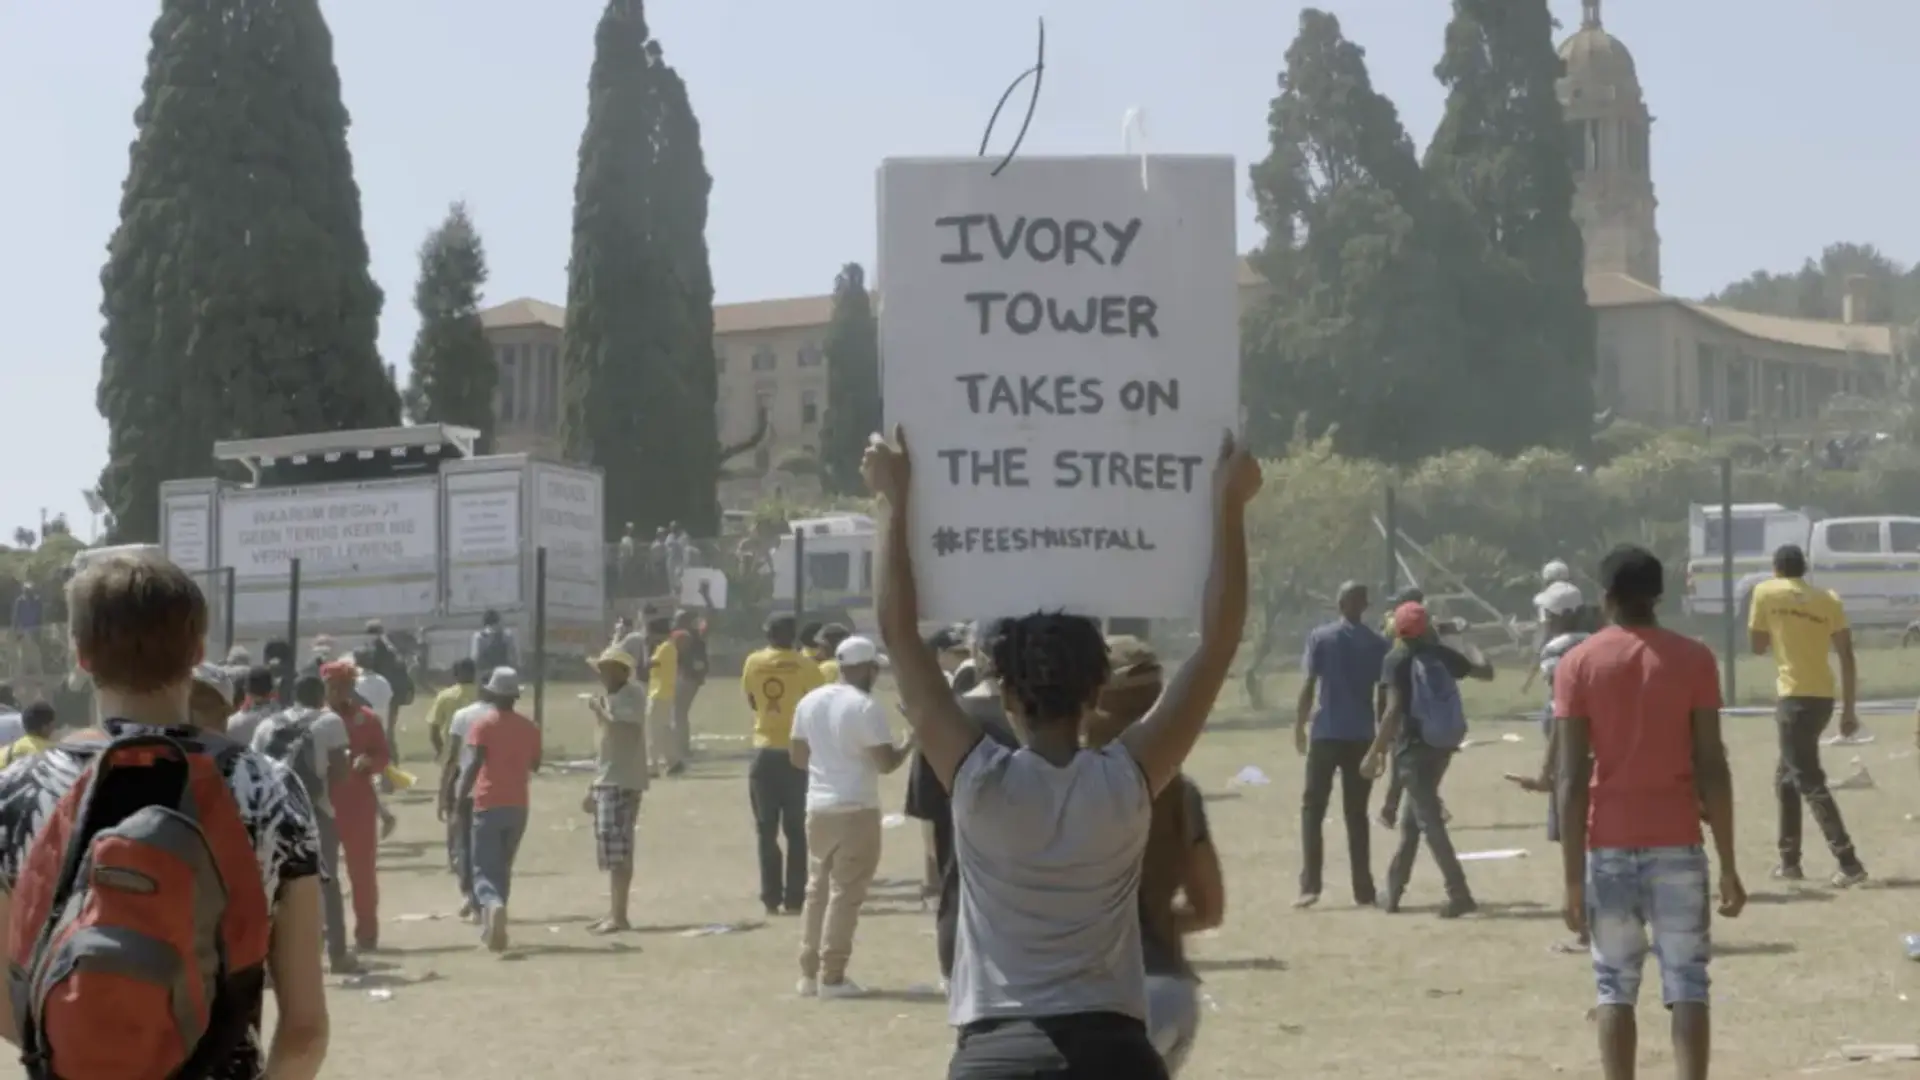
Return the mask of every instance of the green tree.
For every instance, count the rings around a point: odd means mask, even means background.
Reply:
[[[704,234],[710,182],[686,88],[650,35],[640,0],[609,0],[597,29],[587,121],[579,152],[562,387],[562,440],[570,458],[593,463],[605,472],[607,528],[631,521],[646,531],[676,520],[698,535],[718,528],[717,482],[720,463],[738,449],[719,446],[716,428],[717,384],[712,341],[712,285]]]
[[[1585,297],[1583,242],[1572,214],[1574,182],[1556,84],[1564,69],[1553,40],[1554,24],[1546,0],[1455,0],[1436,77],[1449,89],[1444,117],[1426,154],[1425,169],[1434,195],[1452,307],[1465,319],[1463,394],[1449,395],[1446,406],[1478,433],[1480,444],[1504,454],[1539,445],[1582,448],[1593,427],[1594,328]]]
[[[832,310],[824,348],[827,364],[827,397],[820,447],[826,492],[854,496],[865,492],[859,465],[870,435],[880,430],[882,420],[876,319],[862,266],[848,262],[835,279]]]
[[[118,540],[153,540],[158,534],[158,486],[163,480],[211,474],[211,445],[220,439],[391,425],[399,418],[399,396],[375,346],[383,296],[371,277],[330,34],[315,0],[262,5],[239,0],[164,0],[154,26],[120,217],[103,274],[103,356],[97,404],[109,427],[109,457],[100,484]]]
[[[1455,357],[1451,314],[1436,302],[1436,263],[1427,231],[1424,185],[1416,155],[1392,102],[1373,89],[1362,49],[1343,37],[1337,17],[1309,8],[1303,11],[1270,112],[1270,153],[1251,170],[1253,191],[1267,238],[1252,259],[1273,287],[1267,302],[1250,317],[1243,338],[1243,396],[1249,406],[1249,436],[1255,447],[1270,452],[1290,444],[1302,422],[1308,437],[1330,434],[1340,452],[1407,461],[1445,442],[1445,427],[1432,414],[1429,384]]]
[[[427,236],[419,251],[420,272],[413,297],[420,321],[411,355],[411,374],[404,396],[408,415],[414,423],[450,423],[480,430],[482,453],[491,451],[494,425],[493,399],[499,374],[478,313],[482,289],[488,276],[484,247],[464,203],[452,204],[444,221]]]
[[[1843,319],[1849,278],[1862,278],[1864,305],[1853,314],[1858,322],[1911,324],[1920,320],[1920,267],[1906,267],[1869,244],[1841,243],[1828,246],[1817,260],[1807,259],[1797,272],[1776,274],[1760,270],[1710,296],[1707,302],[1760,313],[1812,319],[1837,320]]]

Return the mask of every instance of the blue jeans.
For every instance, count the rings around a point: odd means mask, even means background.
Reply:
[[[1710,898],[1708,859],[1701,845],[1632,849],[1597,849],[1588,851],[1585,900],[1599,1005],[1635,1006],[1646,956],[1650,949],[1660,966],[1664,1002],[1668,1007],[1685,1002],[1705,1003],[1709,1000]]]
[[[512,866],[527,827],[528,807],[500,807],[474,811],[471,848],[473,901],[482,908],[504,906],[510,898]]]

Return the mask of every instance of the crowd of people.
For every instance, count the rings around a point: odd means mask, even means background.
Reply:
[[[749,782],[765,911],[798,919],[797,991],[826,1000],[861,996],[850,974],[860,915],[882,855],[881,777],[907,768],[907,814],[925,823],[938,959],[956,1038],[948,1075],[956,1080],[1167,1077],[1180,1072],[1200,1033],[1199,981],[1183,942],[1225,918],[1225,876],[1198,787],[1182,773],[1233,661],[1247,613],[1246,505],[1262,483],[1256,463],[1227,439],[1214,474],[1215,538],[1196,650],[1170,673],[1147,643],[1070,613],[1039,612],[924,637],[908,534],[910,457],[901,433],[869,448],[863,470],[889,518],[877,596],[878,639],[777,615],[740,676],[753,727]],[[379,942],[377,843],[390,821],[382,795],[418,782],[392,761],[395,690],[377,624],[352,652],[322,639],[302,666],[278,643],[260,666],[203,663],[207,603],[190,576],[153,555],[102,558],[68,584],[73,650],[95,685],[101,722],[61,739],[51,707],[21,709],[0,763],[0,933],[17,976],[0,1027],[35,1075],[317,1076],[329,1037],[322,971],[352,971]],[[1562,565],[1547,568],[1536,648],[1548,749],[1538,773],[1510,777],[1525,790],[1551,793],[1548,833],[1565,855],[1565,922],[1595,970],[1600,1050],[1609,1076],[1632,1076],[1640,973],[1650,953],[1660,965],[1681,1077],[1707,1075],[1709,915],[1738,916],[1746,895],[1734,857],[1731,776],[1720,735],[1717,661],[1704,646],[1657,623],[1665,571],[1650,552],[1626,546],[1598,567],[1601,604],[1589,605]],[[1398,912],[1422,843],[1441,873],[1445,919],[1470,915],[1478,905],[1449,838],[1441,786],[1468,729],[1460,682],[1494,677],[1490,663],[1433,617],[1416,591],[1395,596],[1382,633],[1368,618],[1369,590],[1355,582],[1338,590],[1338,617],[1309,636],[1294,731],[1305,765],[1299,909],[1322,899],[1323,823],[1338,778],[1355,902]],[[541,729],[517,709],[522,687],[511,637],[490,617],[429,710],[448,867],[483,949],[506,953],[514,868],[545,749]],[[639,810],[651,784],[685,770],[691,700],[708,675],[698,613],[647,614],[593,658],[596,767],[581,796],[611,899],[592,933],[627,931]],[[1802,879],[1801,814],[1811,812],[1838,864],[1831,883],[1850,888],[1868,878],[1819,767],[1819,738],[1837,712],[1843,734],[1856,730],[1857,675],[1843,605],[1806,581],[1805,555],[1784,547],[1752,607],[1749,644],[1779,662],[1778,879]],[[1399,841],[1377,890],[1369,851],[1371,784],[1391,771],[1386,810]],[[874,691],[885,651],[910,735],[901,742]],[[204,1009],[177,1008],[181,984],[197,986]],[[258,1020],[267,993],[277,1006],[270,1038]]]

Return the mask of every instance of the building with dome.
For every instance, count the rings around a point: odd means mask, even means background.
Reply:
[[[1585,239],[1588,272],[1620,273],[1658,289],[1660,285],[1660,242],[1656,224],[1657,203],[1651,176],[1651,120],[1631,52],[1602,26],[1599,0],[1583,0],[1582,27],[1558,50],[1566,69],[1558,91],[1565,113],[1577,189],[1575,214]]]

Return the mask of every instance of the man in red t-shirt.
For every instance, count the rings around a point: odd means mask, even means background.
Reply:
[[[520,689],[516,671],[498,666],[490,674],[483,690],[495,707],[472,724],[466,737],[470,756],[461,778],[458,799],[471,799],[473,808],[471,855],[473,881],[472,898],[482,915],[483,938],[489,951],[502,952],[507,948],[507,912],[513,864],[527,827],[531,777],[541,762],[542,741],[540,728],[514,709]]]
[[[1566,654],[1553,678],[1559,745],[1558,794],[1566,888],[1565,917],[1570,930],[1589,933],[1598,990],[1597,1026],[1606,1076],[1632,1076],[1637,1045],[1635,1006],[1648,949],[1659,962],[1680,1077],[1705,1079],[1709,1064],[1710,865],[1702,846],[1702,815],[1711,829],[1719,865],[1719,913],[1730,918],[1739,914],[1747,898],[1735,865],[1731,774],[1720,732],[1718,671],[1714,655],[1697,641],[1659,627],[1654,610],[1663,592],[1663,569],[1657,558],[1643,548],[1622,546],[1606,557],[1600,575],[1612,624]]]

